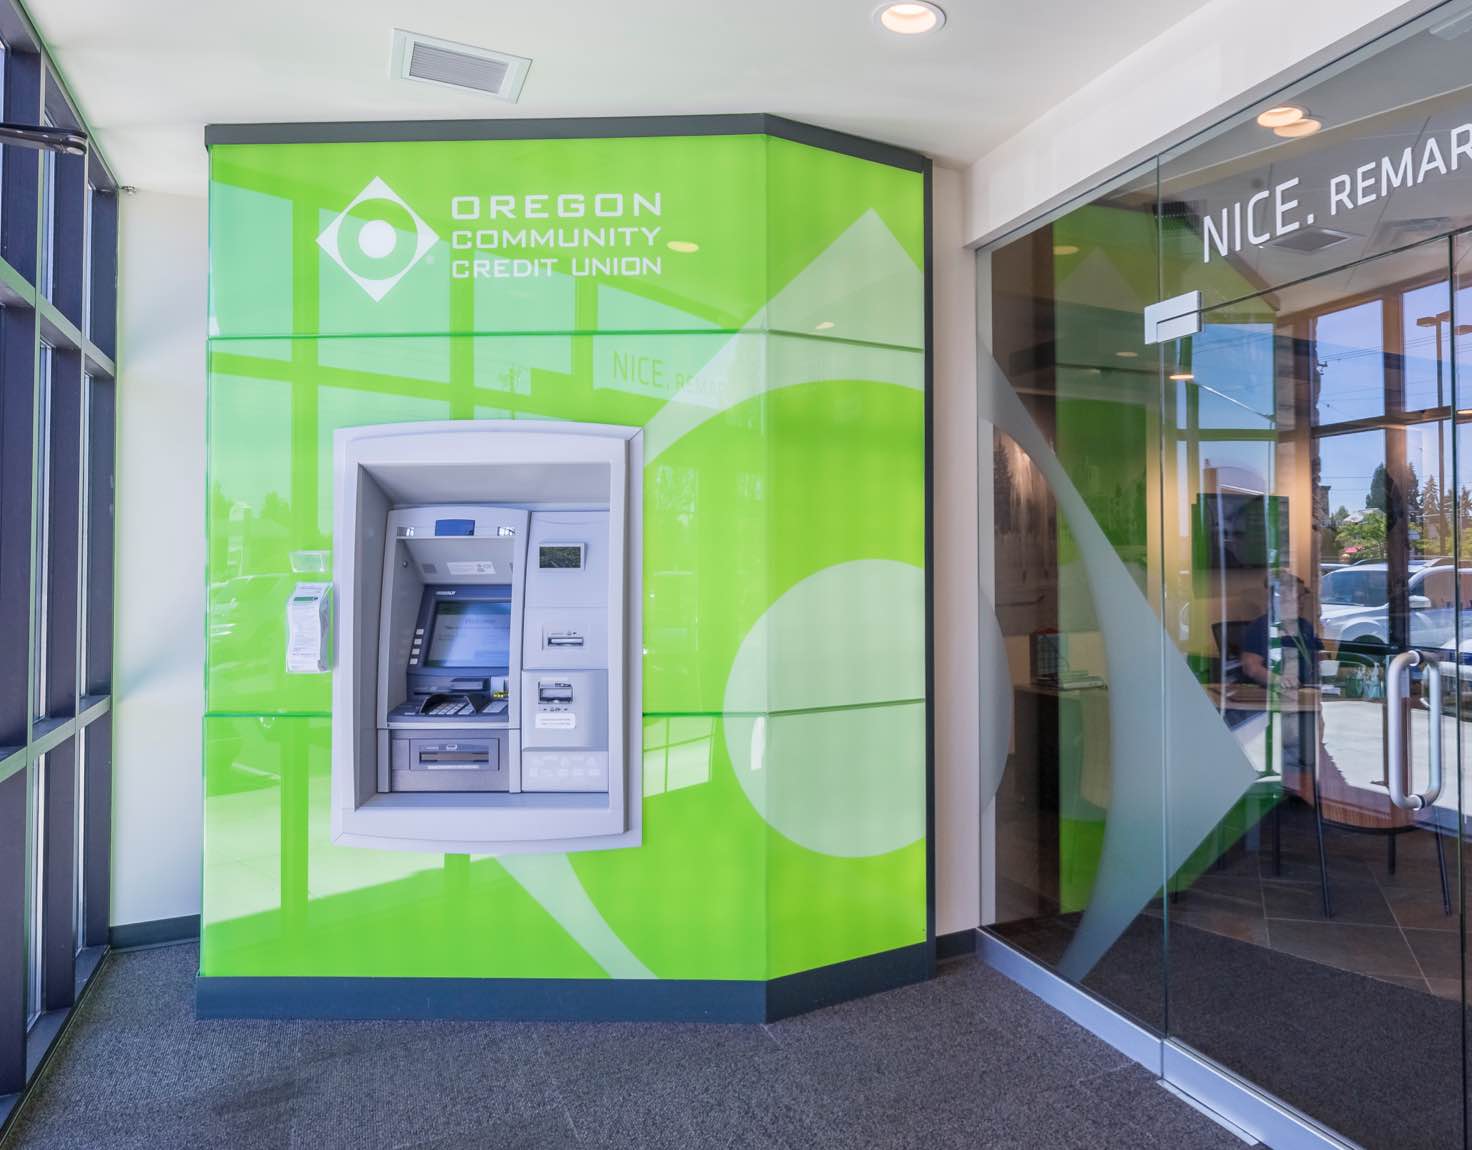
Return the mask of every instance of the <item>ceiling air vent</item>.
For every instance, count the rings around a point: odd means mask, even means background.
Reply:
[[[529,59],[435,38],[399,29],[394,29],[391,73],[398,78],[481,92],[511,102],[518,99],[531,63]]]
[[[1269,245],[1297,252],[1310,254],[1318,252],[1356,237],[1349,233],[1320,226],[1305,226],[1271,240]]]

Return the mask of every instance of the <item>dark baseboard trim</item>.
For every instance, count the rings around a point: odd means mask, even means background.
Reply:
[[[975,928],[938,935],[936,939],[936,961],[941,961],[968,956],[976,953],[978,932]]]
[[[934,975],[933,948],[925,942],[910,946],[778,978],[761,985],[765,985],[766,1015],[761,1021],[775,1021],[827,1006],[929,979]]]
[[[762,1023],[926,979],[934,974],[930,948],[924,943],[767,981],[744,980],[480,979],[292,977],[200,977],[196,979],[196,1016],[200,1018],[301,1019],[441,1019],[523,1021],[691,1021],[721,1023]]]
[[[200,933],[200,916],[196,914],[172,918],[116,925],[109,928],[109,943],[113,951],[136,949],[194,941],[198,940]]]

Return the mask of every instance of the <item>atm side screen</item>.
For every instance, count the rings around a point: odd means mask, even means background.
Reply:
[[[511,603],[504,601],[482,600],[437,601],[424,666],[429,667],[504,667],[509,665]]]
[[[538,548],[538,567],[545,570],[568,569],[581,569],[584,565],[584,545],[580,543],[541,543]]]

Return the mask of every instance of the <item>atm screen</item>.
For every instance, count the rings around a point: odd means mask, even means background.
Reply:
[[[424,666],[429,667],[505,667],[509,665],[509,648],[511,603],[504,601],[467,600],[463,601],[442,601],[437,603]]]

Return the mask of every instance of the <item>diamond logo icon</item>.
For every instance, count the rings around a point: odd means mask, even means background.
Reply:
[[[439,241],[439,235],[382,179],[376,176],[317,236],[317,245],[376,302],[382,300],[414,266],[418,264]]]

